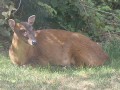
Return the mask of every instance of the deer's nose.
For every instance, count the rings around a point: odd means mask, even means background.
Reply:
[[[36,45],[37,43],[36,39],[35,41],[34,39],[32,42],[32,45]]]

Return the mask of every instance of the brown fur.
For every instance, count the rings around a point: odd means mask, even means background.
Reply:
[[[19,38],[15,32],[14,33],[11,46],[9,50],[9,54],[10,58],[14,64],[20,65],[35,64],[43,65],[44,66],[49,64],[54,65],[71,66],[71,65],[80,66],[86,65],[89,66],[96,66],[103,65],[104,63],[108,58],[108,56],[96,42],[94,42],[87,37],[78,33],[68,32],[70,31],[58,30],[52,29],[50,30],[41,30],[35,31],[35,37],[37,41],[37,45],[34,46],[30,45]]]

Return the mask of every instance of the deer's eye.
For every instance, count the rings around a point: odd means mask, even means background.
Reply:
[[[19,30],[20,35],[21,34],[24,34],[25,32],[25,30]]]
[[[27,32],[24,30],[20,30],[20,32],[19,30],[20,34],[24,36],[25,37],[27,37]]]

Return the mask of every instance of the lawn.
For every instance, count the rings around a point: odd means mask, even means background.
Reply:
[[[0,51],[0,90],[120,90],[120,40],[112,40],[114,41],[107,42],[103,44],[104,48],[105,51],[109,54],[110,58],[110,60],[103,65],[103,66],[91,68],[86,67],[80,68],[70,68],[54,66],[40,67],[36,67],[34,68],[30,66],[28,67],[19,67],[12,64],[6,52],[6,55],[5,53]],[[1,51],[3,47],[0,43],[0,49]]]

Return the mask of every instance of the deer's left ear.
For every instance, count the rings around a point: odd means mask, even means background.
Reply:
[[[28,18],[28,23],[31,25],[33,25],[35,21],[35,15],[33,15]]]

